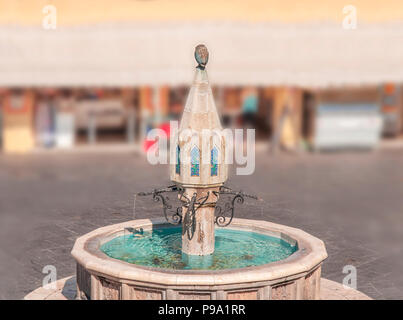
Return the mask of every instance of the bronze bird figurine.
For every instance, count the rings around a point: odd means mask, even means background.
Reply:
[[[196,68],[199,68],[200,70],[204,70],[207,63],[208,62],[209,54],[206,46],[202,44],[200,44],[196,46],[194,55],[198,65]]]

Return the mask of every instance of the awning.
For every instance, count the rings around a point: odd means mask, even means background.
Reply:
[[[194,48],[199,43],[205,43],[210,51],[209,72],[211,84],[232,86],[241,85],[292,85],[308,87],[321,87],[345,85],[370,85],[385,82],[403,82],[403,22],[396,23],[360,24],[356,30],[345,30],[337,23],[295,23],[291,24],[238,22],[145,22],[133,23],[100,24],[88,26],[63,26],[53,30],[45,30],[39,27],[27,26],[0,26],[0,86],[93,86],[190,85],[193,74],[192,66],[196,66],[193,56]]]

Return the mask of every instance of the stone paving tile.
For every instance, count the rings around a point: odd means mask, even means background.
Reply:
[[[358,289],[376,299],[403,299],[403,249],[397,245],[403,243],[403,218],[401,214],[403,183],[403,173],[401,169],[403,154],[401,150],[369,153],[311,154],[297,156],[283,155],[273,157],[263,153],[257,154],[256,172],[250,176],[236,176],[233,169],[228,185],[257,195],[265,201],[257,202],[247,201],[248,208],[240,208],[236,213],[237,217],[266,220],[300,228],[324,240],[329,256],[323,267],[323,276],[340,283],[346,275],[341,272],[346,264],[357,266],[358,278]],[[42,285],[43,267],[48,264],[56,265],[59,279],[75,273],[75,264],[69,253],[77,237],[98,227],[130,220],[133,216],[133,193],[169,185],[167,166],[153,167],[147,164],[145,158],[131,154],[93,154],[89,155],[71,154],[44,154],[25,156],[0,156],[0,278],[2,285],[0,289],[0,299],[21,299],[29,292]],[[163,216],[160,207],[148,199],[138,199],[136,203],[136,218]]]

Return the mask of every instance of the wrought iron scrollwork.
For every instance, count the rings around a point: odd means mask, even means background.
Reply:
[[[174,185],[168,187],[160,189],[156,189],[151,192],[141,192],[137,194],[143,196],[152,195],[155,202],[161,202],[163,207],[163,211],[166,221],[174,225],[183,224],[182,235],[186,234],[189,240],[193,238],[196,228],[196,211],[202,206],[215,206],[215,223],[221,227],[226,227],[232,222],[236,204],[243,204],[246,196],[247,197],[258,200],[257,196],[247,194],[241,191],[235,191],[225,186],[221,186],[218,191],[211,191],[217,198],[221,195],[234,195],[229,201],[225,202],[223,206],[219,205],[215,202],[207,202],[211,192],[207,192],[205,196],[197,198],[197,193],[194,193],[190,199],[186,196],[182,187]],[[173,206],[169,203],[169,197],[163,194],[169,192],[178,192],[178,197],[182,205],[173,210]],[[187,212],[182,212],[184,207]]]
[[[225,227],[229,225],[232,221],[234,216],[235,206],[237,204],[243,204],[245,200],[244,198],[247,197],[258,200],[257,196],[247,194],[241,191],[235,191],[225,186],[221,186],[217,193],[220,195],[233,195],[233,198],[222,206],[220,205],[215,205],[215,223],[221,227]],[[228,212],[231,215],[227,216]]]
[[[174,225],[179,225],[182,221],[182,207],[179,207],[173,210],[173,206],[169,202],[169,197],[164,195],[164,193],[169,192],[178,192],[183,195],[184,190],[176,185],[173,185],[166,188],[160,189],[156,189],[151,192],[141,192],[137,195],[143,196],[152,195],[155,202],[162,202],[164,216],[167,221],[168,222]]]

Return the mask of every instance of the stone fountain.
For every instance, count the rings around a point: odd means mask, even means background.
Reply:
[[[222,128],[213,97],[206,70],[209,55],[205,45],[198,45],[195,51],[197,65],[194,80],[190,90],[178,132],[175,136],[175,163],[170,166],[170,174],[173,185],[148,192],[140,192],[139,196],[150,196],[161,203],[164,215],[161,219],[151,219],[134,220],[98,229],[77,239],[72,252],[77,264],[77,296],[81,299],[274,299],[320,299],[321,263],[328,256],[323,242],[301,230],[264,221],[234,218],[235,206],[244,204],[245,198],[258,199],[241,191],[236,191],[224,185],[228,176],[228,166],[225,161],[226,141],[220,134]],[[179,205],[175,207],[170,199],[178,199]]]

